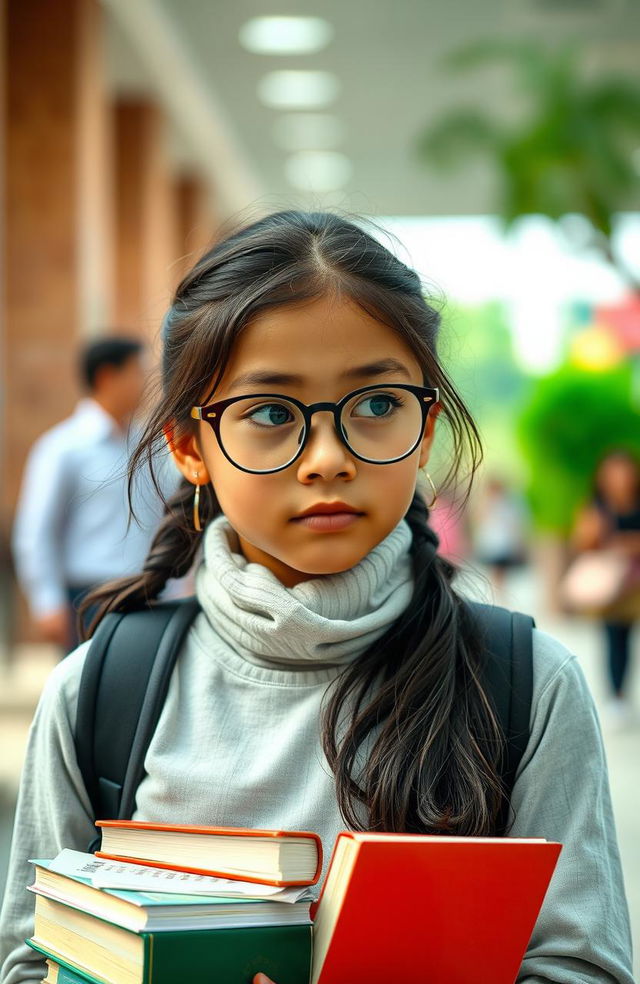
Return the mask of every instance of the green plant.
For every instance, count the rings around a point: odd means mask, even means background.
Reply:
[[[418,141],[418,153],[424,161],[446,169],[465,163],[474,155],[490,159],[499,177],[499,198],[495,207],[508,225],[522,215],[541,214],[555,220],[572,213],[580,214],[589,222],[590,235],[585,245],[595,245],[635,292],[640,293],[640,283],[615,254],[612,243],[612,221],[614,213],[628,206],[640,189],[640,178],[631,157],[640,137],[640,83],[621,77],[590,78],[575,48],[552,50],[530,41],[510,42],[493,41],[474,44],[454,53],[445,61],[452,70],[464,71],[503,62],[513,70],[517,86],[525,97],[525,107],[516,122],[498,120],[494,114],[475,107],[454,108],[424,130]]]
[[[515,478],[520,476],[523,464],[513,434],[514,420],[530,384],[529,378],[515,360],[513,341],[504,304],[498,300],[476,305],[465,305],[448,301],[444,311],[439,353],[447,372],[469,408],[480,430],[484,451],[484,468]],[[439,428],[430,463],[430,469],[438,480],[447,471],[451,450],[446,431]]]
[[[631,366],[623,364],[616,368],[603,372],[591,372],[567,365],[534,383],[517,422],[517,437],[529,470],[528,493],[534,521],[539,529],[563,535],[569,532],[578,506],[590,496],[594,471],[599,460],[606,452],[615,448],[624,448],[640,454],[640,415],[631,398]]]

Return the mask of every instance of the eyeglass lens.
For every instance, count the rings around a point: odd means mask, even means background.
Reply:
[[[248,397],[226,406],[220,421],[220,440],[228,456],[239,466],[254,471],[267,471],[285,466],[294,459],[305,436],[306,424],[300,408],[283,398]],[[366,459],[376,462],[392,461],[405,455],[419,440],[422,424],[422,409],[418,397],[409,391],[390,387],[355,395],[343,406],[340,421],[343,438],[352,451]]]

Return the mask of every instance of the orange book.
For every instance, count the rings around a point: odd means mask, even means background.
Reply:
[[[322,843],[317,833],[302,831],[258,830],[242,828],[158,824],[135,821],[104,820],[95,822],[102,830],[102,844],[97,856],[125,862],[179,870],[187,872],[278,886],[299,886],[316,884],[322,869]]]
[[[338,836],[320,898],[314,907],[314,945],[311,984],[344,984],[361,980],[371,984],[514,984],[562,845],[540,839],[490,838],[462,838],[404,834],[344,833]]]

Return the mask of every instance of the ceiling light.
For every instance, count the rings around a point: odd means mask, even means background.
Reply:
[[[297,55],[314,53],[323,49],[333,37],[333,29],[330,23],[318,17],[276,16],[250,18],[240,29],[239,38],[241,45],[251,53],[271,55]]]
[[[325,192],[335,190],[346,184],[351,176],[353,168],[350,160],[344,154],[326,151],[305,151],[290,155],[285,164],[285,173],[290,184],[299,189],[310,192]]]
[[[340,83],[336,76],[329,72],[321,71],[283,70],[268,73],[258,82],[258,94],[261,101],[269,107],[279,109],[310,109],[323,107],[334,101],[340,91]]]
[[[274,139],[278,146],[288,151],[311,150],[330,150],[342,142],[345,136],[345,127],[341,120],[331,114],[313,113],[289,113],[279,117],[274,124],[273,131]]]

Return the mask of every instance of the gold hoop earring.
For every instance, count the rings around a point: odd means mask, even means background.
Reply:
[[[421,469],[425,477],[431,488],[433,495],[431,502],[427,503],[427,507],[429,510],[433,509],[438,498],[438,491],[429,473],[425,469]]]
[[[193,523],[195,531],[202,532],[202,528],[200,516],[200,485],[198,484],[199,472],[195,473],[196,482],[194,495],[193,508]]]

